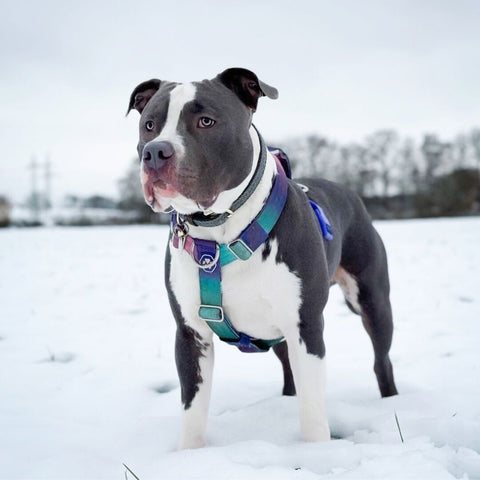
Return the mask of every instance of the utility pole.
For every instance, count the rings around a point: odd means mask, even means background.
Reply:
[[[28,201],[28,205],[30,208],[32,215],[32,219],[35,223],[40,221],[40,214],[43,210],[47,211],[51,208],[52,166],[49,154],[46,154],[44,163],[39,163],[34,155],[32,156],[31,161],[28,167],[31,171],[31,192]],[[41,169],[43,169],[43,175],[41,175],[41,180],[43,180],[44,186],[44,191],[40,192],[38,189],[38,174],[42,174]]]
[[[30,207],[32,214],[33,219],[36,223],[39,219],[40,208],[39,195],[37,188],[37,172],[39,165],[35,157],[33,155],[29,167],[31,171],[31,188],[30,203]]]
[[[49,210],[51,207],[51,178],[52,174],[51,169],[51,163],[49,154],[47,154],[45,159],[44,168],[44,172],[45,178],[44,176],[45,186],[45,192],[43,202],[44,200],[44,206],[45,210]]]

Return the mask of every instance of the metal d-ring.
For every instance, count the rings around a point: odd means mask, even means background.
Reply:
[[[188,226],[183,220],[182,221],[177,211],[176,216],[176,220],[173,233],[179,237],[180,238],[185,237],[188,233]]]
[[[301,188],[304,193],[307,193],[309,191],[309,187],[308,187],[305,185],[298,182],[296,182],[299,187]]]
[[[220,257],[220,249],[218,244],[216,244],[216,248],[215,257],[210,261],[209,259],[205,259],[205,263],[200,263],[196,260],[194,255],[192,255],[192,257],[199,268],[200,268],[205,271],[214,270],[217,264]]]

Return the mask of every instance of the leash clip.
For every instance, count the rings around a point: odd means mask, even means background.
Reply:
[[[177,211],[176,216],[176,221],[172,228],[173,234],[178,240],[179,244],[181,244],[181,248],[183,249],[185,244],[185,242],[189,229],[187,224],[183,221],[183,220],[182,221]]]

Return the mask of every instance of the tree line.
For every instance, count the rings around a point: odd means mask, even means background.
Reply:
[[[446,141],[433,134],[425,134],[419,143],[410,138],[403,138],[394,130],[384,129],[367,136],[362,142],[339,143],[317,134],[300,137],[283,142],[278,145],[290,156],[294,177],[319,176],[344,184],[361,196],[373,216],[377,218],[395,218],[474,214],[480,213],[480,129],[473,129],[467,133],[457,135],[452,141]]]

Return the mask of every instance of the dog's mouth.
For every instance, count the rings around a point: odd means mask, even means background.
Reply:
[[[146,203],[155,211],[164,211],[173,206],[178,211],[183,210],[182,206],[184,203],[187,211],[179,213],[192,213],[195,211],[208,211],[218,198],[218,194],[210,195],[198,195],[187,180],[182,188],[180,178],[172,177],[172,182],[166,175],[161,178],[156,174],[144,171],[142,175],[142,180],[143,192]]]
[[[164,179],[160,178],[156,175],[152,175],[145,172],[142,175],[142,184],[144,197],[147,204],[155,211],[164,211],[169,207],[172,198],[176,197],[179,193],[176,187]]]

